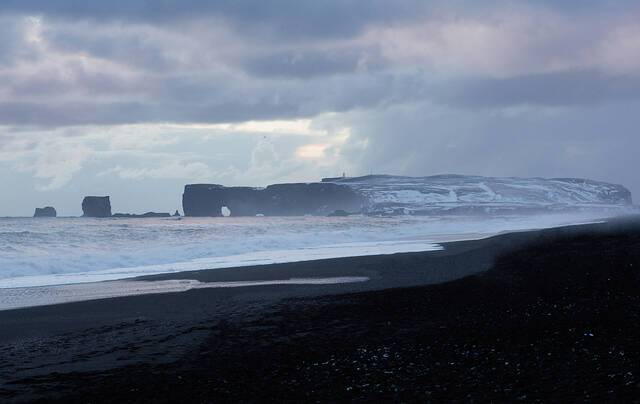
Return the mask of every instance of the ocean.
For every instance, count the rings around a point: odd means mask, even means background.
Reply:
[[[541,228],[597,221],[602,218],[595,213],[585,213],[531,216],[412,216],[376,217],[362,216],[336,217],[156,218],[138,219],[116,218],[103,219],[77,218],[0,218],[0,288],[20,288],[125,279],[145,275],[204,269],[230,267],[353,256],[436,250],[443,248],[438,244],[446,241],[487,237],[502,232]]]

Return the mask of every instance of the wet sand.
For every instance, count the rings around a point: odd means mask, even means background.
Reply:
[[[541,400],[632,400],[640,391],[640,274],[640,221],[636,217],[606,223],[501,235],[487,239],[445,244],[444,251],[347,258],[144,277],[147,282],[185,279],[206,282],[231,282],[328,277],[367,277],[367,282],[319,285],[268,285],[219,289],[194,289],[187,292],[134,296],[4,311],[0,312],[0,398],[16,401],[44,399],[69,402],[142,401],[275,401],[388,400],[530,401]]]

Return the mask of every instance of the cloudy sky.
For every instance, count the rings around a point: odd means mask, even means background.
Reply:
[[[583,177],[621,183],[640,196],[640,23],[640,2],[632,1],[367,0],[219,0],[121,0],[86,2],[71,0],[3,0],[0,4],[0,183],[0,215],[31,215],[35,206],[54,205],[61,215],[78,215],[83,195],[110,195],[115,212],[172,211],[179,208],[183,184],[201,182],[256,186],[285,181],[313,181],[325,176],[377,173],[417,175],[452,173],[504,176]]]

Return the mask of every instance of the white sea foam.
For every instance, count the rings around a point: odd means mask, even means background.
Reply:
[[[416,216],[380,217],[353,216],[344,218],[304,217],[281,218],[259,217],[246,218],[116,219],[61,218],[53,219],[0,219],[0,288],[37,286],[122,279],[145,275],[214,268],[230,267],[351,256],[434,250],[439,242],[469,238],[478,238],[508,231],[549,227],[595,220],[594,212],[571,215],[472,217],[420,217]]]
[[[85,272],[35,275],[4,279],[0,279],[0,288],[19,288],[107,281],[149,275],[173,273],[198,270],[250,266],[345,257],[349,257],[407,252],[432,251],[443,249],[440,245],[421,241],[396,241],[392,242],[360,243],[352,243],[330,246],[306,247],[290,250],[260,251],[228,256],[202,258],[181,262],[131,267],[127,267]]]

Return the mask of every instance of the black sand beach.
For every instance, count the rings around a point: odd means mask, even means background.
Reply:
[[[178,293],[118,298],[0,312],[0,399],[11,401],[115,402],[337,401],[350,400],[373,401],[584,401],[635,402],[640,396],[640,218],[630,218],[606,223],[501,235],[489,239],[445,244],[445,251],[363,257],[167,275],[145,278],[150,281],[173,278],[209,281],[341,276],[368,276],[369,282],[338,285],[267,286],[230,289],[204,289]]]

